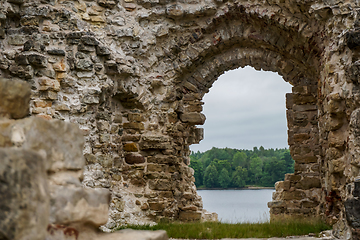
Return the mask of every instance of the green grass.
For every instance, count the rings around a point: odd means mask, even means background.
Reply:
[[[306,235],[310,233],[318,234],[322,231],[331,229],[332,227],[320,220],[292,220],[286,219],[286,220],[266,222],[267,223],[257,223],[253,224],[249,223],[229,224],[217,222],[191,223],[160,223],[154,226],[127,226],[122,228],[130,228],[140,230],[166,230],[169,237],[174,238],[197,239],[210,239],[233,238],[259,238],[282,237],[298,235]]]

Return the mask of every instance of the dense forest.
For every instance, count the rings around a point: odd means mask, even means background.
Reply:
[[[208,188],[241,188],[247,186],[274,187],[275,182],[283,180],[285,173],[294,173],[294,162],[288,149],[267,149],[254,147],[253,150],[240,150],[227,148],[221,149],[213,147],[212,149],[205,152],[192,152],[190,156],[190,167],[194,169],[195,184],[199,188],[203,187]]]

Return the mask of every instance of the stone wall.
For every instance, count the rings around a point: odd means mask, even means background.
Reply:
[[[82,151],[84,143],[84,139],[80,130],[76,125],[58,120],[48,121],[37,117],[18,119],[24,117],[29,113],[30,87],[28,83],[18,80],[0,78],[1,93],[0,98],[5,100],[0,102],[0,157],[1,161],[0,174],[0,192],[2,197],[0,203],[0,238],[6,240],[20,240],[24,239],[41,240],[71,240],[100,239],[104,240],[115,239],[149,239],[164,240],[168,239],[165,231],[145,232],[122,232],[111,234],[99,233],[98,228],[107,222],[110,197],[110,192],[106,189],[85,188],[81,183],[85,161]]]
[[[110,189],[111,195],[109,219],[104,229],[111,229],[125,223],[148,223],[161,220],[198,220],[204,217],[214,217],[203,212],[201,199],[196,193],[192,169],[188,167],[189,161],[189,145],[198,143],[203,137],[205,130],[195,127],[204,123],[205,117],[202,113],[202,99],[219,75],[228,70],[249,65],[257,69],[277,72],[294,87],[287,97],[287,113],[290,151],[295,161],[295,173],[286,176],[285,181],[277,183],[273,202],[269,204],[272,215],[321,215],[335,226],[336,234],[357,236],[359,230],[357,213],[359,165],[358,121],[359,103],[359,6],[358,1],[239,0],[230,1],[212,0],[93,0],[62,1],[54,0],[0,0],[0,77],[28,82],[31,87],[31,114],[47,119],[58,119],[78,124],[85,139],[84,155],[86,160],[83,183],[85,187]],[[17,109],[8,98],[8,109]],[[13,118],[19,113],[5,112]]]

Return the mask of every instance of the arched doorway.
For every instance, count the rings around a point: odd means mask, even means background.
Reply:
[[[229,6],[223,14],[202,29],[197,39],[184,44],[173,61],[178,68],[178,73],[175,77],[179,107],[177,113],[183,123],[188,124],[190,131],[193,135],[184,142],[184,156],[187,157],[189,153],[189,145],[201,139],[202,130],[191,126],[203,123],[204,119],[201,109],[193,106],[200,106],[203,97],[209,90],[216,79],[225,71],[246,66],[251,66],[255,68],[279,73],[285,80],[293,85],[293,91],[286,96],[287,102],[288,140],[292,157],[295,161],[295,173],[286,175],[285,181],[277,184],[273,202],[269,204],[272,215],[315,215],[320,213],[322,193],[321,187],[320,172],[321,157],[320,153],[317,103],[318,99],[319,59],[321,48],[316,37],[303,31],[299,31],[298,26],[285,26],[280,22],[275,23],[268,19],[264,21],[257,13],[249,14],[240,6]]]

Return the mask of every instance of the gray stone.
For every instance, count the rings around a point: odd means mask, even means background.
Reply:
[[[182,122],[183,122],[195,125],[202,125],[204,124],[206,119],[205,115],[201,113],[192,112],[190,113],[186,113],[180,114],[180,118]]]
[[[97,0],[97,3],[101,6],[107,8],[112,8],[117,4],[118,0]]]
[[[110,55],[110,51],[107,47],[103,46],[96,46],[96,53],[100,56],[105,56]]]
[[[64,186],[50,185],[50,194],[51,198],[50,211],[50,223],[57,224],[69,224],[78,222],[89,223],[97,227],[98,227],[106,223],[108,219],[108,211],[110,200],[110,192],[106,189],[86,189],[82,187],[68,187]]]
[[[58,120],[47,121],[39,118],[27,118],[29,119],[20,120],[15,122],[11,121],[5,123],[5,128],[2,129],[3,133],[9,132],[8,136],[0,134],[4,139],[8,139],[13,145],[18,146],[24,149],[28,149],[36,151],[43,155],[46,160],[46,169],[49,171],[55,171],[68,169],[71,170],[81,170],[85,163],[85,162],[82,152],[84,141],[82,133],[77,125],[68,123]]]
[[[35,66],[36,67],[40,67],[44,68],[47,67],[47,57],[43,55],[35,53],[32,53],[28,55],[28,59],[29,63]]]
[[[98,41],[95,37],[89,36],[83,36],[82,35],[81,40],[84,44],[92,46],[96,46],[100,44],[99,43]]]
[[[81,59],[76,62],[76,67],[78,70],[85,71],[92,71],[93,67],[93,63],[89,60],[85,59]]]
[[[9,35],[8,43],[12,45],[23,45],[26,41],[27,40],[26,36],[22,35],[11,35],[10,37]]]
[[[46,235],[46,229],[48,224],[49,208],[48,186],[44,159],[37,152],[21,149],[8,149],[0,148],[0,157],[1,161],[0,168],[0,193],[1,197],[0,204],[0,239],[10,239],[23,240],[27,239],[38,240],[43,240]]]
[[[65,56],[65,51],[61,49],[51,49],[47,50],[47,53],[51,55],[54,55]]]

